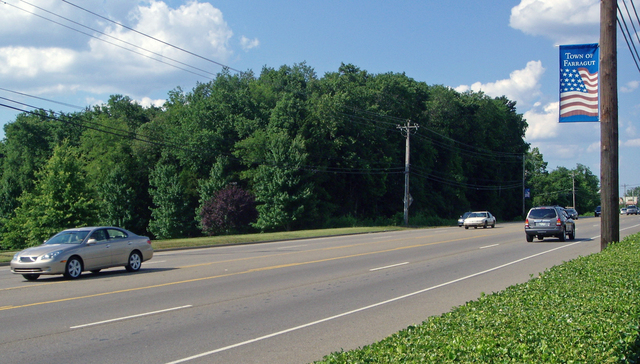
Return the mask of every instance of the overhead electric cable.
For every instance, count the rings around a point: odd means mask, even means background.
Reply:
[[[61,105],[70,107],[82,110],[87,109],[84,107],[78,106],[61,102],[49,99],[39,97],[20,92],[7,89],[0,87],[0,90],[17,94],[24,96],[41,100],[54,103]]]
[[[66,28],[77,32],[98,40],[112,45],[128,51],[142,56],[156,61],[170,66],[193,74],[201,77],[211,79],[210,77],[199,74],[192,71],[172,64],[164,61],[141,53],[106,40],[91,34],[82,31],[48,18],[6,2],[2,2],[5,4],[43,19]]]
[[[199,68],[177,60],[153,51],[144,48],[136,45],[132,43],[125,41],[101,31],[87,26],[73,20],[52,12],[41,7],[32,4],[24,0],[18,0],[33,7],[52,15],[87,29],[115,40],[134,47],[150,53],[155,55],[161,57],[165,58],[177,63],[208,74],[215,76],[216,74],[212,72]],[[100,40],[100,38],[94,37]]]
[[[625,40],[630,51],[637,68],[640,72],[640,64],[639,66],[640,55],[639,55],[631,34],[623,14],[619,6],[617,8],[619,16],[618,19],[618,24]],[[622,24],[621,24],[620,20],[622,20]],[[622,25],[624,23],[624,29]],[[626,7],[626,2],[625,5]]]
[[[154,37],[115,21],[96,13],[77,5],[65,0],[61,0],[64,2],[79,9],[112,23],[129,30],[146,37],[186,53],[204,60],[215,64],[227,69],[232,70],[239,73],[244,74],[245,72],[230,67],[218,62],[197,54]]]

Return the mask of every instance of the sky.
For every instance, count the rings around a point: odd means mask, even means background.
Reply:
[[[328,72],[336,72],[342,63],[351,64],[370,73],[401,73],[429,85],[444,85],[460,91],[481,91],[492,97],[508,96],[529,124],[525,140],[542,153],[550,171],[560,167],[574,169],[579,164],[586,165],[596,177],[600,175],[600,123],[558,123],[559,73],[559,45],[599,43],[600,0],[498,0],[486,1],[412,0],[385,1],[379,0],[304,1],[284,0],[223,0],[217,1],[183,0],[4,0],[0,6],[0,104],[32,111],[32,106],[60,112],[73,112],[104,103],[114,94],[129,96],[143,105],[162,105],[169,92],[178,88],[188,92],[199,82],[209,82],[226,65],[232,72],[252,70],[258,76],[263,67],[277,68],[304,62],[321,77]],[[621,192],[640,185],[640,125],[638,119],[640,111],[640,73],[622,36],[618,30],[619,174]],[[0,105],[0,126],[14,121],[19,111]]]

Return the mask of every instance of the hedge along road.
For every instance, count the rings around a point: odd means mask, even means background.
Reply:
[[[160,252],[135,275],[120,269],[111,269],[97,275],[84,274],[80,280],[67,281],[57,277],[44,278],[32,283],[9,273],[6,267],[0,271],[0,341],[4,362],[139,363],[180,362],[203,363],[300,363],[318,360],[333,351],[346,350],[369,344],[434,315],[449,311],[452,307],[528,279],[547,268],[578,256],[599,252],[599,218],[582,218],[577,223],[577,240],[562,243],[554,239],[531,243],[525,242],[522,224],[498,224],[495,229],[466,230],[458,228],[423,229],[204,249]],[[622,236],[640,231],[640,217],[621,217]]]

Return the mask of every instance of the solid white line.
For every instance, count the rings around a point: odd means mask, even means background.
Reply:
[[[491,244],[493,245],[484,246],[479,248],[479,249],[483,249],[492,247],[499,246],[499,244]]]
[[[404,263],[400,263],[383,267],[375,268],[369,270],[371,271],[375,271],[384,269],[391,268],[403,265],[409,264],[409,262],[402,262]]]
[[[574,243],[561,246],[507,263],[463,277],[414,292],[376,303],[356,309],[305,324],[280,331],[249,340],[195,355],[167,363],[165,364],[176,364],[185,362],[235,348],[274,337],[329,321],[360,312],[407,298],[449,285],[485,274],[535,257],[578,244],[583,243],[579,241]]]
[[[81,328],[91,326],[124,320],[134,318],[151,315],[155,314],[160,313],[176,310],[192,307],[192,305],[186,305],[184,306],[176,307],[157,311],[128,316],[126,317],[118,318],[97,322],[86,324],[69,327],[72,329]]]

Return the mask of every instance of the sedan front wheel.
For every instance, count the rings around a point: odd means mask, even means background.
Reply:
[[[72,257],[68,259],[65,270],[64,277],[69,279],[73,279],[78,278],[81,274],[83,269],[82,266],[82,262],[76,257]]]

